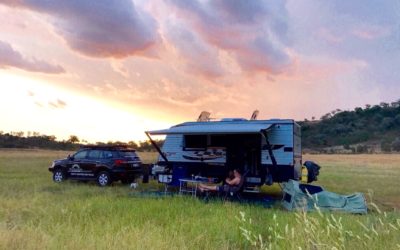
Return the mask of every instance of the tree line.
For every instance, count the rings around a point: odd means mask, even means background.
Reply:
[[[64,150],[71,150],[71,151],[79,149],[82,146],[88,144],[86,140],[80,140],[77,135],[72,135],[66,140],[58,141],[56,137],[52,135],[44,135],[37,132],[11,132],[5,133],[2,131],[0,131],[0,148],[26,148],[41,149]],[[125,142],[115,141],[101,142],[97,142],[93,145],[126,145],[130,147],[134,148],[139,151],[156,151],[149,140],[137,142],[133,141]],[[164,140],[155,140],[155,143],[160,146],[161,146]]]

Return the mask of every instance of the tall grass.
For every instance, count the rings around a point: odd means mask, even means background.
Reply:
[[[334,213],[291,213],[283,210],[278,206],[269,210],[261,206],[226,202],[211,202],[206,204],[200,200],[182,196],[151,198],[131,195],[134,191],[127,186],[116,182],[112,187],[100,188],[93,183],[81,183],[73,181],[57,184],[52,182],[50,173],[47,169],[53,159],[67,156],[68,152],[40,151],[20,151],[0,150],[0,249],[249,249],[256,248],[291,249],[352,249],[356,248],[373,249],[398,249],[400,242],[398,235],[400,213],[391,207],[382,207],[378,212],[371,203],[371,212],[365,216]],[[329,184],[329,190],[338,192],[343,181],[338,182],[338,186],[323,177],[338,178],[336,171],[345,166],[346,162],[335,162],[328,159],[322,164],[324,168],[321,173],[321,182]],[[400,160],[395,167],[390,162],[383,166],[382,179],[376,182],[377,188],[374,197],[378,195],[382,202],[393,196],[384,182],[387,171],[392,171],[391,175],[400,176]],[[356,182],[363,183],[369,175],[346,174],[353,187],[344,191],[361,191]],[[250,237],[261,235],[262,245],[260,241],[255,245],[245,237],[243,229],[251,231]],[[140,156],[150,162],[155,158],[154,153]],[[354,167],[349,163],[349,171],[361,171],[362,165]],[[152,183],[152,188],[161,188],[156,183]],[[367,172],[371,165],[364,165]],[[145,189],[144,184],[140,184],[140,188]]]
[[[254,228],[252,218],[247,218],[245,212],[240,212],[240,216],[236,217],[239,222],[242,235],[249,245],[255,249],[400,249],[400,241],[398,237],[400,234],[400,218],[381,211],[375,203],[371,202],[369,205],[373,210],[374,216],[370,216],[366,219],[362,216],[350,218],[339,213],[333,213],[323,212],[316,206],[316,212],[312,213],[308,213],[300,210],[295,213],[295,221],[291,223],[283,224],[276,214],[273,214],[272,221],[268,226],[267,232],[259,232]]]

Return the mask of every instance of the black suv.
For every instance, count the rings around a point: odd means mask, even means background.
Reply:
[[[142,174],[142,166],[140,158],[136,154],[135,150],[126,146],[85,146],[71,156],[69,155],[66,159],[56,160],[54,161],[49,169],[49,171],[53,173],[53,178],[54,182],[61,182],[67,179],[82,180],[96,180],[99,186],[106,186],[110,184],[114,181],[120,180],[124,183],[128,183],[133,182],[135,178]]]

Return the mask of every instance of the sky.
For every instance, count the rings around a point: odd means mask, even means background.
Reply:
[[[202,110],[211,112],[211,118],[238,117],[249,118],[254,110],[260,110],[259,119],[284,118],[299,120],[317,118],[335,109],[352,110],[358,106],[396,101],[400,98],[400,0],[354,0],[350,1],[328,0],[324,1],[298,0],[277,1],[237,0],[141,0],[76,0],[62,1],[40,0],[0,0],[0,131],[33,131],[48,135],[55,135],[60,141],[74,135],[91,142],[145,140],[144,130],[162,129],[178,123],[195,120]]]

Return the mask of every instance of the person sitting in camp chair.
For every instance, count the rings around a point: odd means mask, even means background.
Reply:
[[[204,192],[205,191],[217,191],[221,193],[227,193],[236,188],[241,184],[242,176],[238,169],[234,169],[233,172],[233,177],[230,173],[229,175],[225,180],[225,184],[221,185],[211,185],[199,184],[199,187],[200,191]]]

